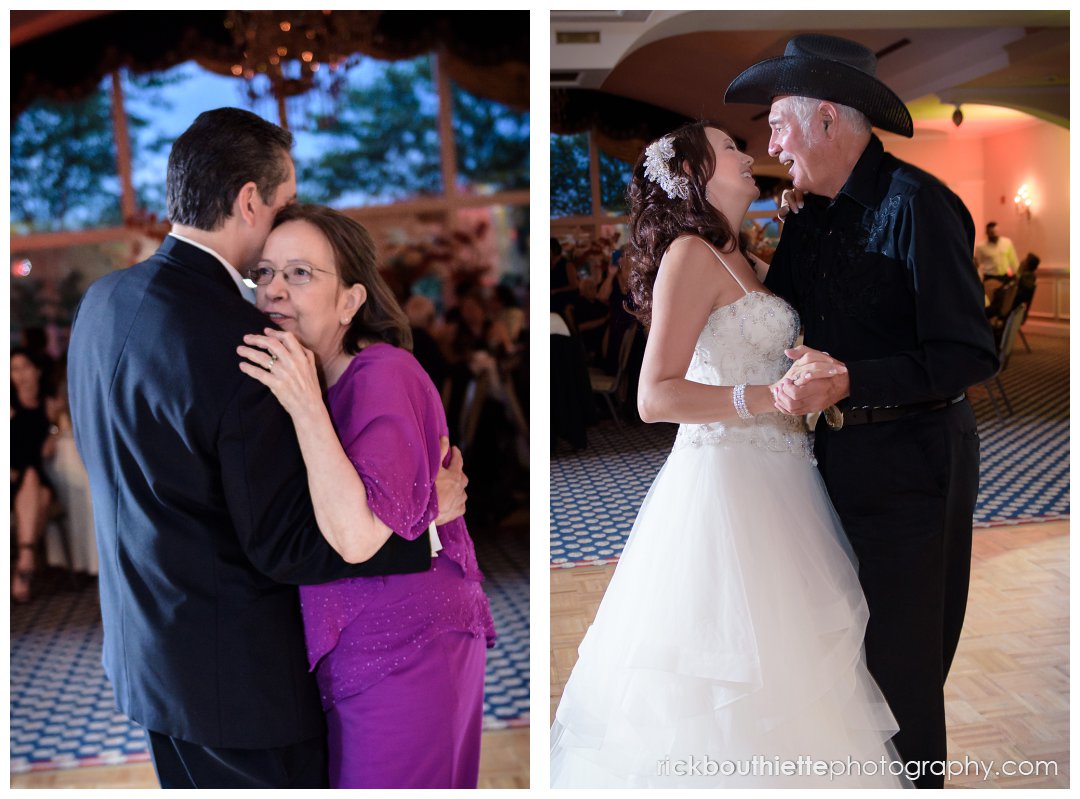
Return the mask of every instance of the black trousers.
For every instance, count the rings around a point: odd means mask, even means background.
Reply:
[[[213,748],[177,739],[146,729],[147,737],[156,774],[162,788],[329,788],[326,739],[323,735],[294,745],[268,749]]]
[[[904,761],[944,761],[947,757],[943,687],[960,637],[966,607],[971,561],[972,519],[978,491],[979,443],[975,419],[969,403],[964,401],[946,409],[882,423],[852,426],[833,432],[818,424],[815,447],[820,470],[858,560],[859,577],[870,610],[865,640],[867,666],[883,692],[900,726],[893,742]],[[918,788],[943,787],[944,777],[926,774],[915,781]]]

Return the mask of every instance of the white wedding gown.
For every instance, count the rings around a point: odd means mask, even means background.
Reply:
[[[774,413],[745,422],[681,425],[670,455],[648,493],[564,691],[551,730],[551,783],[553,787],[716,787],[901,786],[905,782],[887,773],[900,765],[888,740],[897,731],[894,718],[863,662],[862,643],[868,613],[852,555],[815,465],[803,420]],[[782,299],[760,292],[748,292],[738,301],[713,311],[699,337],[686,378],[707,385],[769,384],[783,376],[790,364],[782,350],[793,345],[799,329],[797,314]],[[829,763],[827,769],[854,771],[854,775],[814,775],[807,759]]]

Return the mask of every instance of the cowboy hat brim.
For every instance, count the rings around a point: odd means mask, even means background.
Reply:
[[[803,96],[834,102],[854,108],[865,114],[874,126],[909,138],[913,136],[913,125],[910,113],[898,96],[882,82],[858,69],[838,61],[802,56],[783,56],[765,60],[746,69],[730,84],[725,93],[725,102],[770,105],[775,97],[789,95]]]

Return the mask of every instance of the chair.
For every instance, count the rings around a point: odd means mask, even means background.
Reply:
[[[486,372],[482,372],[470,380],[466,390],[466,394],[462,407],[460,420],[461,440],[459,448],[464,455],[471,450],[485,405],[491,391],[490,378]]]
[[[994,287],[990,295],[990,301],[986,311],[987,318],[1004,320],[1011,311],[1015,303],[1020,284],[1018,279],[1014,277],[997,279],[993,281],[989,280],[984,284],[989,288]]]
[[[612,376],[595,369],[589,369],[589,378],[592,392],[603,397],[618,428],[622,430],[622,424],[617,413],[612,397],[617,394],[626,377],[628,363],[637,331],[637,325],[633,325],[624,332],[619,351],[616,374]]]
[[[1020,284],[1017,278],[1006,278],[994,292],[989,305],[986,310],[987,318],[991,325],[996,343],[1000,345],[1004,332],[1005,325],[1015,305]]]
[[[1036,271],[1040,263],[1039,257],[1033,253],[1029,253],[1021,264],[1018,278],[1019,288],[1015,299],[1016,303],[1024,303],[1028,306],[1023,319],[1025,323],[1032,304],[1037,282]],[[1021,327],[1020,336],[1026,350],[1030,353],[1031,349]]]
[[[997,418],[1002,419],[1001,414],[992,391],[991,380],[996,384],[1009,416],[1013,411],[1000,378],[1007,365],[1021,325],[1026,308],[1023,302],[1013,308],[1005,322],[998,348],[999,368],[993,377],[981,384],[986,391]]]

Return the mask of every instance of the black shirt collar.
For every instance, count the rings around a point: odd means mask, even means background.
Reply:
[[[871,134],[870,140],[845,183],[840,192],[850,197],[865,207],[870,208],[875,207],[881,199],[877,195],[877,176],[879,167],[884,156],[883,146],[877,135]]]

